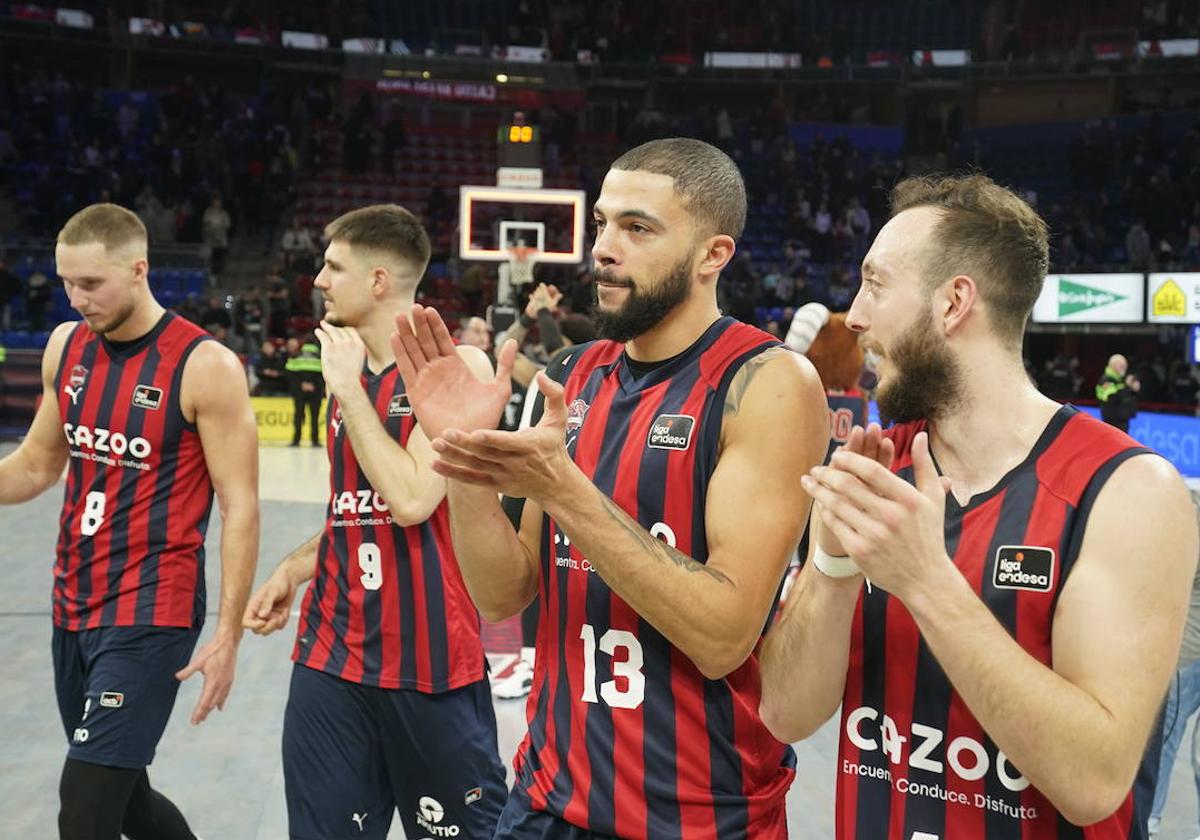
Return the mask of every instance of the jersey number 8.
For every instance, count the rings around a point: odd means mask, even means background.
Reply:
[[[106,504],[106,498],[104,493],[100,491],[90,491],[85,498],[85,503],[80,520],[80,533],[85,536],[94,536],[103,524]]]

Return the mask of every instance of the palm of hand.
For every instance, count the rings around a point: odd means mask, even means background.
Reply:
[[[468,432],[496,428],[511,392],[511,382],[505,381],[481,382],[458,356],[435,359],[422,368],[414,381],[406,384],[407,395],[419,422],[426,435],[431,439],[442,437],[448,429],[457,429]]]

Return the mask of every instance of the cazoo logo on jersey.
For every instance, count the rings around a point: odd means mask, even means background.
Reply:
[[[383,513],[389,511],[387,503],[378,493],[368,489],[343,491],[332,499],[332,511],[335,516],[350,514],[358,514],[367,515],[377,512]]]
[[[75,456],[89,458],[112,465],[116,463],[113,458],[122,458],[127,455],[138,462],[145,461],[153,452],[152,446],[145,438],[138,436],[127,438],[121,431],[114,432],[104,428],[64,423],[63,428],[67,442],[73,450],[80,450],[82,454]],[[121,465],[148,468],[148,465],[122,461]]]

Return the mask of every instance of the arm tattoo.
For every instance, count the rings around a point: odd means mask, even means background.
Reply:
[[[773,347],[748,360],[735,375],[731,384],[724,403],[722,416],[726,418],[736,416],[740,410],[742,402],[751,382],[766,365],[782,353],[791,351],[778,347]]]
[[[668,561],[688,572],[694,573],[698,572],[706,574],[721,583],[730,583],[730,579],[719,571],[700,563],[649,534],[630,518],[627,513],[608,497],[603,496],[603,505],[610,518],[622,528],[649,554],[660,561]]]

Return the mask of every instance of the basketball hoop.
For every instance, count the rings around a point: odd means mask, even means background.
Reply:
[[[533,279],[534,268],[536,264],[538,252],[536,248],[521,246],[514,246],[507,249],[508,253],[508,282],[513,286],[519,287],[531,283]]]

